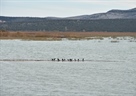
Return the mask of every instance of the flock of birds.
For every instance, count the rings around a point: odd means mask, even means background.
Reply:
[[[80,59],[62,59],[56,58],[52,58],[51,61],[71,61],[69,62],[76,61],[84,61],[84,58]]]

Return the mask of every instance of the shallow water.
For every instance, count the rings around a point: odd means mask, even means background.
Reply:
[[[10,40],[0,40],[0,71],[1,76],[0,91],[1,96],[135,96],[136,94],[136,63],[135,65],[136,59],[136,42],[130,42],[129,39],[122,40],[118,40],[119,42],[111,43],[112,39],[106,38],[103,40],[87,40],[71,41],[67,40],[59,41],[32,41]],[[35,61],[1,61],[4,59],[31,59],[35,60],[38,59],[47,60],[51,60],[51,58],[63,58],[67,59],[72,58],[80,59],[84,58],[86,60],[90,60],[92,61],[69,62]]]

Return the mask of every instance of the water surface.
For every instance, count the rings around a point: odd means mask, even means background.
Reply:
[[[1,74],[0,92],[1,96],[135,96],[136,94],[136,63],[135,65],[136,59],[136,42],[132,42],[128,39],[118,40],[118,42],[112,42],[111,43],[112,39],[106,38],[103,40],[87,40],[71,41],[67,40],[59,41],[33,41],[11,40],[0,40],[0,76]],[[90,60],[92,61],[69,62],[35,61],[1,61],[4,59],[34,59],[51,60],[51,58],[73,58],[80,59],[84,58],[86,60]]]

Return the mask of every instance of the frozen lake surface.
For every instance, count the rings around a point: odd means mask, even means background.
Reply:
[[[0,43],[0,84],[0,96],[136,96],[136,42],[128,37],[124,39],[118,39],[106,38],[102,40],[84,40],[72,41],[68,40],[56,41],[32,41],[10,40],[1,40]],[[46,60],[51,60],[51,58],[60,58],[70,59],[68,58],[80,59],[84,58],[86,60],[92,60],[90,61],[71,62],[43,61],[1,61],[7,59],[13,60],[20,59]]]

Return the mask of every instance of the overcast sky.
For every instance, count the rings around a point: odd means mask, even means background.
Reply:
[[[134,8],[136,7],[136,0],[0,0],[0,15],[3,16],[15,16],[28,17],[26,16],[33,17],[46,17],[50,16],[57,17],[65,17],[81,15],[89,15],[91,14],[104,12],[108,11],[112,9],[120,9],[124,10]]]

